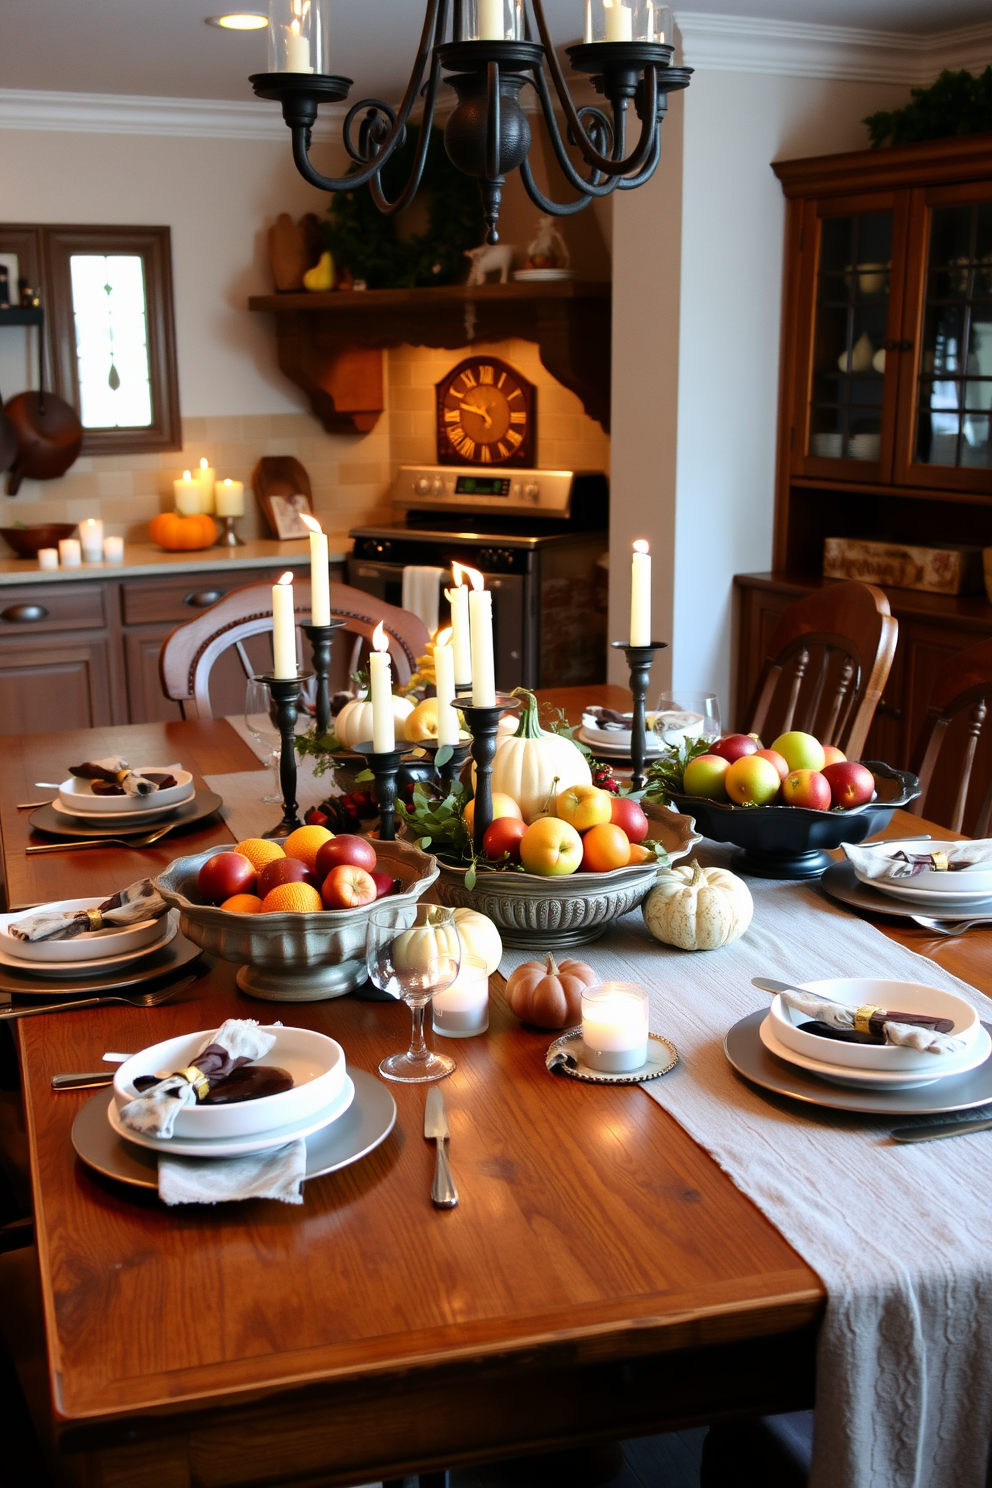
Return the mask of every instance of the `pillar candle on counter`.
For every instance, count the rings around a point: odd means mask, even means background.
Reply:
[[[124,550],[124,541],[122,537],[110,535],[103,540],[103,559],[105,563],[119,564],[123,562]]]
[[[504,28],[504,13],[503,0],[477,0],[478,11],[477,40],[503,40],[505,35]]]
[[[59,554],[57,549],[53,548],[41,548],[37,554],[39,568],[45,570],[54,570],[59,568]]]
[[[631,41],[633,37],[633,13],[631,7],[618,3],[618,0],[604,0],[605,38],[606,42],[616,42]]]
[[[443,991],[435,993],[432,999],[433,1027],[435,1032],[446,1037],[462,1038],[475,1036],[486,1031],[489,1025],[489,980],[485,962],[477,956],[463,954],[457,978],[452,985]]]
[[[648,543],[642,539],[633,543],[631,582],[631,596],[629,642],[630,646],[649,646],[652,641],[651,588],[651,560]]]
[[[309,39],[300,34],[300,24],[298,20],[293,20],[286,34],[286,71],[300,73],[313,73],[314,69],[310,61],[310,46]]]
[[[328,541],[317,520],[306,514],[301,514],[301,519],[309,531],[311,574],[311,623],[315,626],[328,626],[331,620],[329,586]]]
[[[453,705],[455,700],[454,656],[451,641],[452,633],[450,627],[439,634],[435,643],[433,655],[434,660],[437,709],[437,738],[439,746],[445,745],[454,746],[458,741],[458,719]]]
[[[273,612],[273,670],[275,678],[291,678],[298,675],[297,662],[293,578],[292,572],[285,572],[272,588]]]
[[[584,990],[582,996],[582,1016],[583,1060],[590,1067],[601,1071],[620,1072],[638,1069],[647,1062],[647,1047],[649,1024],[649,1003],[646,991],[635,984],[623,982],[605,982]]]
[[[215,492],[215,469],[210,466],[206,457],[201,457],[199,467],[196,478],[200,485],[202,496],[201,513],[210,514],[214,513]]]
[[[214,485],[215,515],[222,517],[240,517],[244,515],[244,486],[243,482],[226,479]]]
[[[369,657],[370,697],[372,706],[373,734],[373,750],[377,753],[389,753],[395,750],[395,732],[392,702],[392,689],[391,666],[384,626],[380,620],[373,633],[373,649]]]
[[[202,512],[203,492],[199,479],[194,479],[190,470],[185,470],[181,480],[173,480],[175,509],[177,513],[184,515],[194,515]]]
[[[60,565],[67,568],[81,566],[81,545],[78,539],[68,538],[59,540],[58,547]]]
[[[101,562],[103,555],[103,520],[90,518],[83,521],[79,527],[83,560],[89,562]]]
[[[472,704],[478,707],[490,707],[496,705],[492,602],[492,594],[484,588],[482,574],[474,569],[466,569],[471,581],[472,588],[469,594],[469,610],[471,645],[472,679]]]
[[[468,589],[464,582],[465,571],[460,564],[452,562],[452,573],[455,585],[454,589],[444,591],[450,606],[455,686],[468,686],[472,679],[470,632],[468,605]]]

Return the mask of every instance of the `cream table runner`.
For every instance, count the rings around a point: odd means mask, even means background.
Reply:
[[[814,885],[748,879],[756,913],[744,939],[716,952],[680,953],[653,942],[638,911],[617,923],[600,942],[572,953],[589,961],[604,979],[634,980],[650,990],[653,1029],[674,1039],[682,1062],[670,1075],[643,1087],[702,1145],[823,1279],[829,1296],[818,1347],[815,1439],[811,1488],[984,1488],[992,1427],[992,1132],[919,1145],[895,1145],[888,1134],[903,1120],[855,1116],[765,1096],[734,1074],[723,1052],[723,1036],[738,1019],[769,1003],[749,982],[755,974],[797,982],[836,975],[873,975],[926,983],[958,992],[992,1021],[992,1001],[930,962],[891,941],[873,926],[831,902]],[[730,853],[708,842],[700,860],[727,867]],[[500,967],[504,974],[531,956],[508,951]]]

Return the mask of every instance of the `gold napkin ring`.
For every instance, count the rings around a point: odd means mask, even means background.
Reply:
[[[854,1017],[854,1028],[857,1033],[867,1034],[871,1032],[870,1022],[873,1016],[885,1010],[875,1005],[867,1004],[856,1010]]]
[[[89,908],[86,912],[89,922],[89,927],[90,931],[97,931],[104,928],[104,924],[102,915],[99,909]]]
[[[210,1087],[208,1079],[198,1067],[191,1066],[176,1072],[178,1076],[186,1079],[188,1083],[192,1085],[198,1101],[203,1101],[209,1092]]]
[[[949,871],[949,862],[948,855],[944,852],[940,851],[936,851],[931,854],[932,864],[933,871]]]

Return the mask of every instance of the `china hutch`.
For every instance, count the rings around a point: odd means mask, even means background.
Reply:
[[[737,711],[745,708],[775,620],[793,600],[832,580],[822,578],[824,540],[831,536],[924,545],[992,546],[992,133],[909,146],[775,163],[788,203],[773,573],[737,576]],[[906,766],[923,722],[931,679],[947,656],[992,634],[992,608],[984,592],[950,596],[886,588],[900,630],[897,654],[865,755]]]

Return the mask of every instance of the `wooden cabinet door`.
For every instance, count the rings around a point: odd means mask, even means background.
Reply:
[[[106,637],[71,639],[48,638],[35,641],[21,640],[0,644],[0,735],[67,730],[107,725],[112,721],[110,702],[110,659]]]
[[[166,697],[163,693],[159,676],[159,657],[162,645],[172,626],[160,630],[124,633],[124,648],[129,722],[134,723],[181,720],[182,714],[179,705]]]

